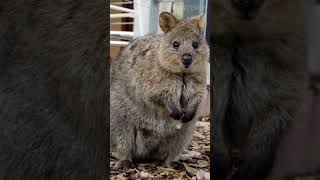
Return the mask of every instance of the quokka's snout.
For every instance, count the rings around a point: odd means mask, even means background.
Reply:
[[[189,53],[184,53],[182,56],[182,62],[187,69],[192,63],[192,60],[193,58],[191,54]]]

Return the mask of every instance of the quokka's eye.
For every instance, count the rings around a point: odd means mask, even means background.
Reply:
[[[197,49],[199,45],[198,42],[195,41],[193,42],[192,43],[193,48]]]
[[[173,45],[173,47],[177,49],[178,47],[179,49],[180,43],[176,41],[174,41],[172,45]]]

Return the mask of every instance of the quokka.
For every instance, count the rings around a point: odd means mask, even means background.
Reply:
[[[203,35],[204,25],[204,16],[196,16],[180,20],[170,13],[164,12],[160,14],[159,21],[160,27],[165,34],[143,36],[132,41],[111,64],[111,106],[110,110],[111,120],[111,144],[112,148],[118,155],[119,161],[116,167],[126,171],[133,161],[144,161],[155,160],[164,162],[166,166],[172,167],[176,168],[178,156],[186,147],[192,135],[193,129],[196,119],[197,110],[206,86],[206,65],[209,59],[209,49],[207,44]]]

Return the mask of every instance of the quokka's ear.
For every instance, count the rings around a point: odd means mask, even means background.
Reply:
[[[164,33],[166,33],[173,29],[178,23],[179,21],[175,16],[170,13],[166,12],[162,12],[159,17],[159,23],[160,27]]]
[[[195,24],[199,26],[198,27],[202,30],[200,31],[204,31],[205,25],[205,18],[204,14],[200,14],[202,15],[199,15],[191,17],[191,20],[195,23],[197,23]]]

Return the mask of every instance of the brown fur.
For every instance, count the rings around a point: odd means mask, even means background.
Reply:
[[[206,70],[205,66],[209,57],[209,50],[203,36],[203,30],[199,24],[202,18],[198,17],[191,18],[184,20],[179,20],[169,13],[162,13],[160,16],[160,26],[165,33],[162,35],[147,35],[136,39],[132,42],[122,51],[120,56],[111,64],[111,138],[113,147],[118,154],[120,160],[119,167],[126,161],[152,159],[165,161],[168,167],[172,161],[177,159],[179,154],[188,144],[196,118],[194,118],[204,90],[205,90]],[[182,55],[189,52],[192,56],[192,63],[187,69],[182,62]],[[179,48],[173,48],[173,42],[176,41],[180,43]],[[198,48],[193,48],[192,44],[196,40],[199,44]],[[177,130],[176,125],[181,123],[183,122],[181,129]]]

